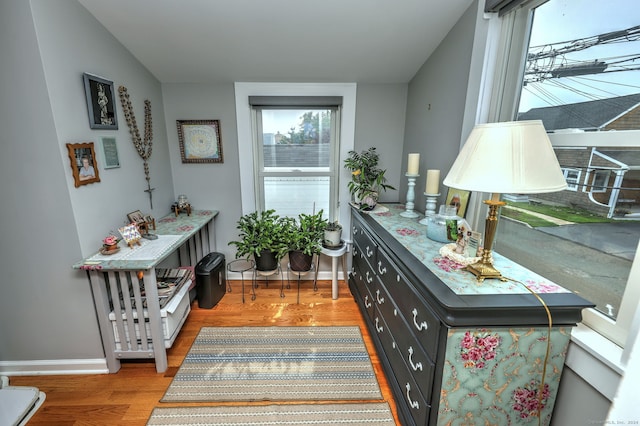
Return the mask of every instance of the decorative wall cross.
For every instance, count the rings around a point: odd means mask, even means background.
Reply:
[[[150,175],[148,161],[152,152],[152,143],[153,133],[152,128],[151,105],[149,100],[144,100],[145,108],[145,120],[144,139],[141,138],[140,135],[128,92],[126,87],[119,85],[119,94],[127,124],[131,134],[133,143],[138,153],[143,160],[145,176],[147,183],[147,188],[144,192],[148,192],[151,210],[153,209],[152,192],[156,188],[152,188],[150,184]]]

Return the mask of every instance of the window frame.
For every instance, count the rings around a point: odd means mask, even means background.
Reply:
[[[580,185],[581,173],[583,172],[579,169],[569,168],[561,168],[564,176],[567,183],[567,190],[577,192]],[[569,175],[573,173],[577,174],[575,178],[571,178]]]
[[[253,163],[253,154],[254,148],[251,129],[254,125],[249,100],[250,96],[341,96],[343,101],[341,109],[340,122],[337,126],[340,136],[340,143],[338,155],[339,161],[347,157],[349,151],[354,149],[357,83],[290,83],[268,82],[235,82],[234,86],[236,113],[236,120],[239,166],[240,170],[241,204],[242,214],[248,214],[256,211],[255,188],[256,184]],[[350,225],[349,193],[346,185],[341,185],[340,182],[350,180],[347,169],[341,168],[337,171],[338,177],[336,183],[338,195],[339,221],[345,229],[349,229]]]
[[[590,190],[589,192],[596,193],[605,193],[609,184],[611,177],[611,170],[600,169],[598,170],[594,170],[592,174],[591,181],[589,186]],[[598,178],[602,179],[602,182],[598,183]]]
[[[324,212],[330,221],[336,221],[339,215],[339,198],[338,185],[340,165],[339,158],[340,137],[338,131],[340,120],[341,106],[330,106],[307,107],[292,105],[290,106],[258,106],[252,107],[253,122],[256,126],[253,130],[253,149],[255,153],[254,160],[254,173],[256,181],[255,190],[255,204],[259,210],[265,210],[265,178],[274,177],[326,177],[330,178],[329,193],[329,211]],[[319,109],[331,111],[330,150],[329,169],[325,171],[316,170],[310,171],[299,169],[271,171],[264,167],[262,110],[277,110],[279,109],[307,111],[311,109]]]
[[[498,28],[489,32],[488,45],[496,45],[500,47],[493,52],[493,63],[488,65],[489,73],[483,82],[485,95],[490,98],[482,100],[487,103],[485,118],[487,122],[496,121],[512,121],[516,116],[520,98],[521,83],[523,79],[526,52],[529,42],[529,36],[533,21],[533,10],[548,0],[530,0],[502,16],[495,14],[488,16],[491,25]],[[594,309],[584,309],[583,314],[583,323],[621,348],[630,347],[634,340],[634,335],[628,331],[638,327],[633,317],[640,318],[640,244],[639,242],[623,296],[617,319],[614,321]],[[553,146],[557,147],[612,146],[633,146],[633,141],[640,140],[640,131],[626,130],[625,131],[609,132],[549,133],[549,137]],[[486,209],[476,208],[471,210],[473,223],[479,223],[482,215],[486,214]],[[479,206],[480,197],[476,196],[473,202]],[[623,357],[628,356],[628,352],[624,352]]]

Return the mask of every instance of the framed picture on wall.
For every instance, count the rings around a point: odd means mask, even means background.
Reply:
[[[177,120],[178,137],[182,161],[184,163],[223,163],[223,155],[219,120]]]
[[[95,154],[93,141],[88,143],[70,144],[66,144],[70,161],[70,163],[74,179],[75,187],[93,183],[100,182],[98,167]]]
[[[462,190],[454,188],[449,188],[448,191],[445,203],[446,205],[455,206],[457,210],[457,216],[464,218],[466,213],[470,192],[465,190]]]
[[[107,129],[118,130],[114,88],[113,82],[91,74],[84,73],[83,78],[90,125],[90,129]]]
[[[116,137],[102,137],[101,140],[104,158],[104,169],[116,168],[120,167],[119,159],[118,154],[116,142]]]

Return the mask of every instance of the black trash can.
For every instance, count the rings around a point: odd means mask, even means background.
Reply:
[[[196,288],[196,292],[199,308],[212,309],[222,298],[226,291],[226,271],[224,254],[213,252],[205,256],[195,267]]]

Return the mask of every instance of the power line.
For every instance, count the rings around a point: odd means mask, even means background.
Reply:
[[[525,83],[540,82],[550,79],[583,75],[600,74],[607,72],[616,72],[640,69],[640,65],[631,66],[636,60],[640,59],[640,54],[636,53],[608,58],[600,58],[588,60],[575,60],[567,57],[566,54],[585,50],[600,45],[632,42],[640,40],[640,25],[626,29],[597,35],[584,38],[530,47],[527,56],[524,79]]]

